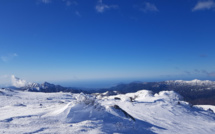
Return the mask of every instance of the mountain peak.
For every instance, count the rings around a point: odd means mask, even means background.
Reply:
[[[45,81],[42,85],[51,85],[51,83]]]

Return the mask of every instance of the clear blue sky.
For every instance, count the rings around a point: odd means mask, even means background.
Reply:
[[[150,80],[189,79],[215,79],[215,0],[105,0],[0,0],[0,80],[13,74],[26,80],[39,82],[46,81],[54,82],[111,79]]]

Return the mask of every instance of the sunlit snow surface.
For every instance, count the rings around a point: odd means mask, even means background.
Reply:
[[[202,134],[213,134],[215,131],[215,114],[210,111],[206,111],[197,107],[193,107],[187,103],[182,101],[180,96],[174,92],[170,91],[164,91],[154,95],[149,91],[143,90],[135,93],[131,93],[123,95],[109,96],[103,96],[97,95],[97,96],[81,94],[61,93],[45,93],[25,92],[1,89],[0,90],[0,133],[20,134],[23,133],[27,134],[42,133],[54,133],[58,134],[73,133],[90,133],[95,134],[108,133],[145,133],[143,134],[152,133],[157,133],[162,134],[166,133],[173,134],[171,133]]]

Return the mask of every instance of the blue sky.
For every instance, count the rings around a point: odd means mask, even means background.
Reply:
[[[120,82],[124,80],[158,80],[181,79],[206,79],[215,80],[215,65],[214,61],[215,55],[215,0],[121,0],[18,0],[0,0],[0,76],[1,84],[5,83],[4,79],[13,74],[26,80],[38,82],[47,81],[59,83],[64,82],[103,80],[117,80]]]

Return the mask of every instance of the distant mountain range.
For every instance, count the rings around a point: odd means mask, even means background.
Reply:
[[[85,92],[81,90],[76,88],[68,87],[64,87],[59,85],[55,85],[47,82],[41,83],[43,84],[36,83],[26,82],[26,81],[14,76],[12,76],[12,81],[13,87],[9,87],[11,88],[15,88],[13,89],[19,90],[35,92],[50,92],[48,93],[53,92],[69,92],[76,93]]]
[[[12,80],[13,84],[17,90],[22,90],[36,92],[67,92],[78,93],[82,92],[90,94],[91,93],[97,93],[103,96],[107,95],[105,96],[113,95],[121,93],[122,94],[134,92],[144,89],[149,90],[155,93],[157,93],[161,91],[174,91],[180,94],[184,97],[184,100],[194,105],[207,105],[215,105],[215,81],[203,80],[205,81],[195,79],[190,81],[176,80],[165,81],[159,82],[134,82],[127,84],[120,84],[116,86],[110,88],[106,88],[97,90],[83,90],[78,88],[66,87],[65,87],[58,85],[51,84],[47,82],[41,83],[43,84],[34,83],[30,83],[23,80],[14,76],[12,76]]]
[[[135,82],[128,84],[120,84],[114,87],[107,89],[103,89],[99,91],[103,92],[108,90],[109,91],[117,91],[121,93],[126,93],[135,92],[139,90],[144,89],[152,91],[155,93],[157,93],[161,91],[174,91],[182,95],[186,101],[187,101],[192,104],[206,104],[215,105],[215,81],[211,81],[207,80],[203,81],[195,79],[196,80],[188,81],[178,80],[172,81],[152,82]]]

